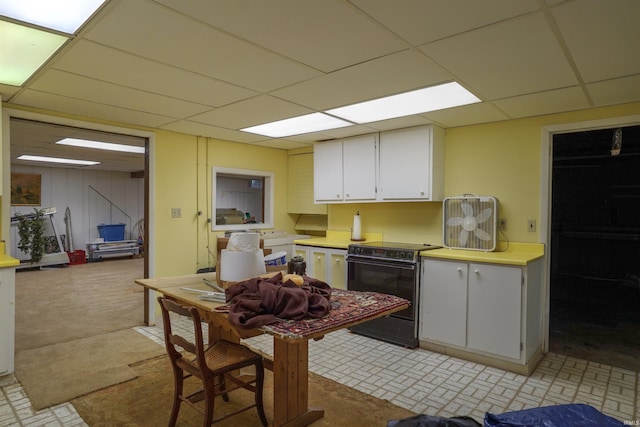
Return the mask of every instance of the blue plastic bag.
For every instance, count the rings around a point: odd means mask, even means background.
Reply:
[[[615,419],[600,412],[591,406],[583,404],[566,404],[535,408],[498,414],[493,414],[486,412],[484,420],[484,427],[616,427],[625,426],[622,422]]]

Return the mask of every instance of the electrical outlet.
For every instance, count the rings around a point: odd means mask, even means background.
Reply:
[[[499,227],[501,231],[506,231],[507,229],[507,219],[505,218],[500,218],[499,221]]]
[[[181,218],[181,208],[171,208],[171,217],[174,218]]]
[[[536,220],[532,219],[529,219],[527,224],[528,232],[535,232],[536,230]]]

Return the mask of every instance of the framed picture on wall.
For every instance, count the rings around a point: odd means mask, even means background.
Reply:
[[[16,206],[39,206],[41,203],[41,175],[37,174],[11,173],[11,205]]]

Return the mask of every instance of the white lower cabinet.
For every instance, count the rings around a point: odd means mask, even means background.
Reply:
[[[6,375],[10,375],[14,372],[15,330],[15,268],[0,268],[0,378]]]
[[[423,258],[422,273],[419,337],[421,341],[431,342],[464,350],[468,352],[488,355],[525,365],[541,346],[541,321],[542,317],[541,290],[541,261],[535,261],[525,266],[518,266]]]
[[[307,268],[305,273],[309,276],[325,282],[334,288],[341,289],[346,289],[347,276],[346,255],[348,250],[342,249],[308,246],[300,245],[295,245],[294,250],[295,255],[302,256],[306,263]]]

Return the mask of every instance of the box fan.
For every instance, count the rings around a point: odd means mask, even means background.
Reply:
[[[445,198],[443,205],[443,243],[445,247],[452,248],[485,251],[494,251],[497,245],[498,207],[497,198],[489,196],[466,195]]]

